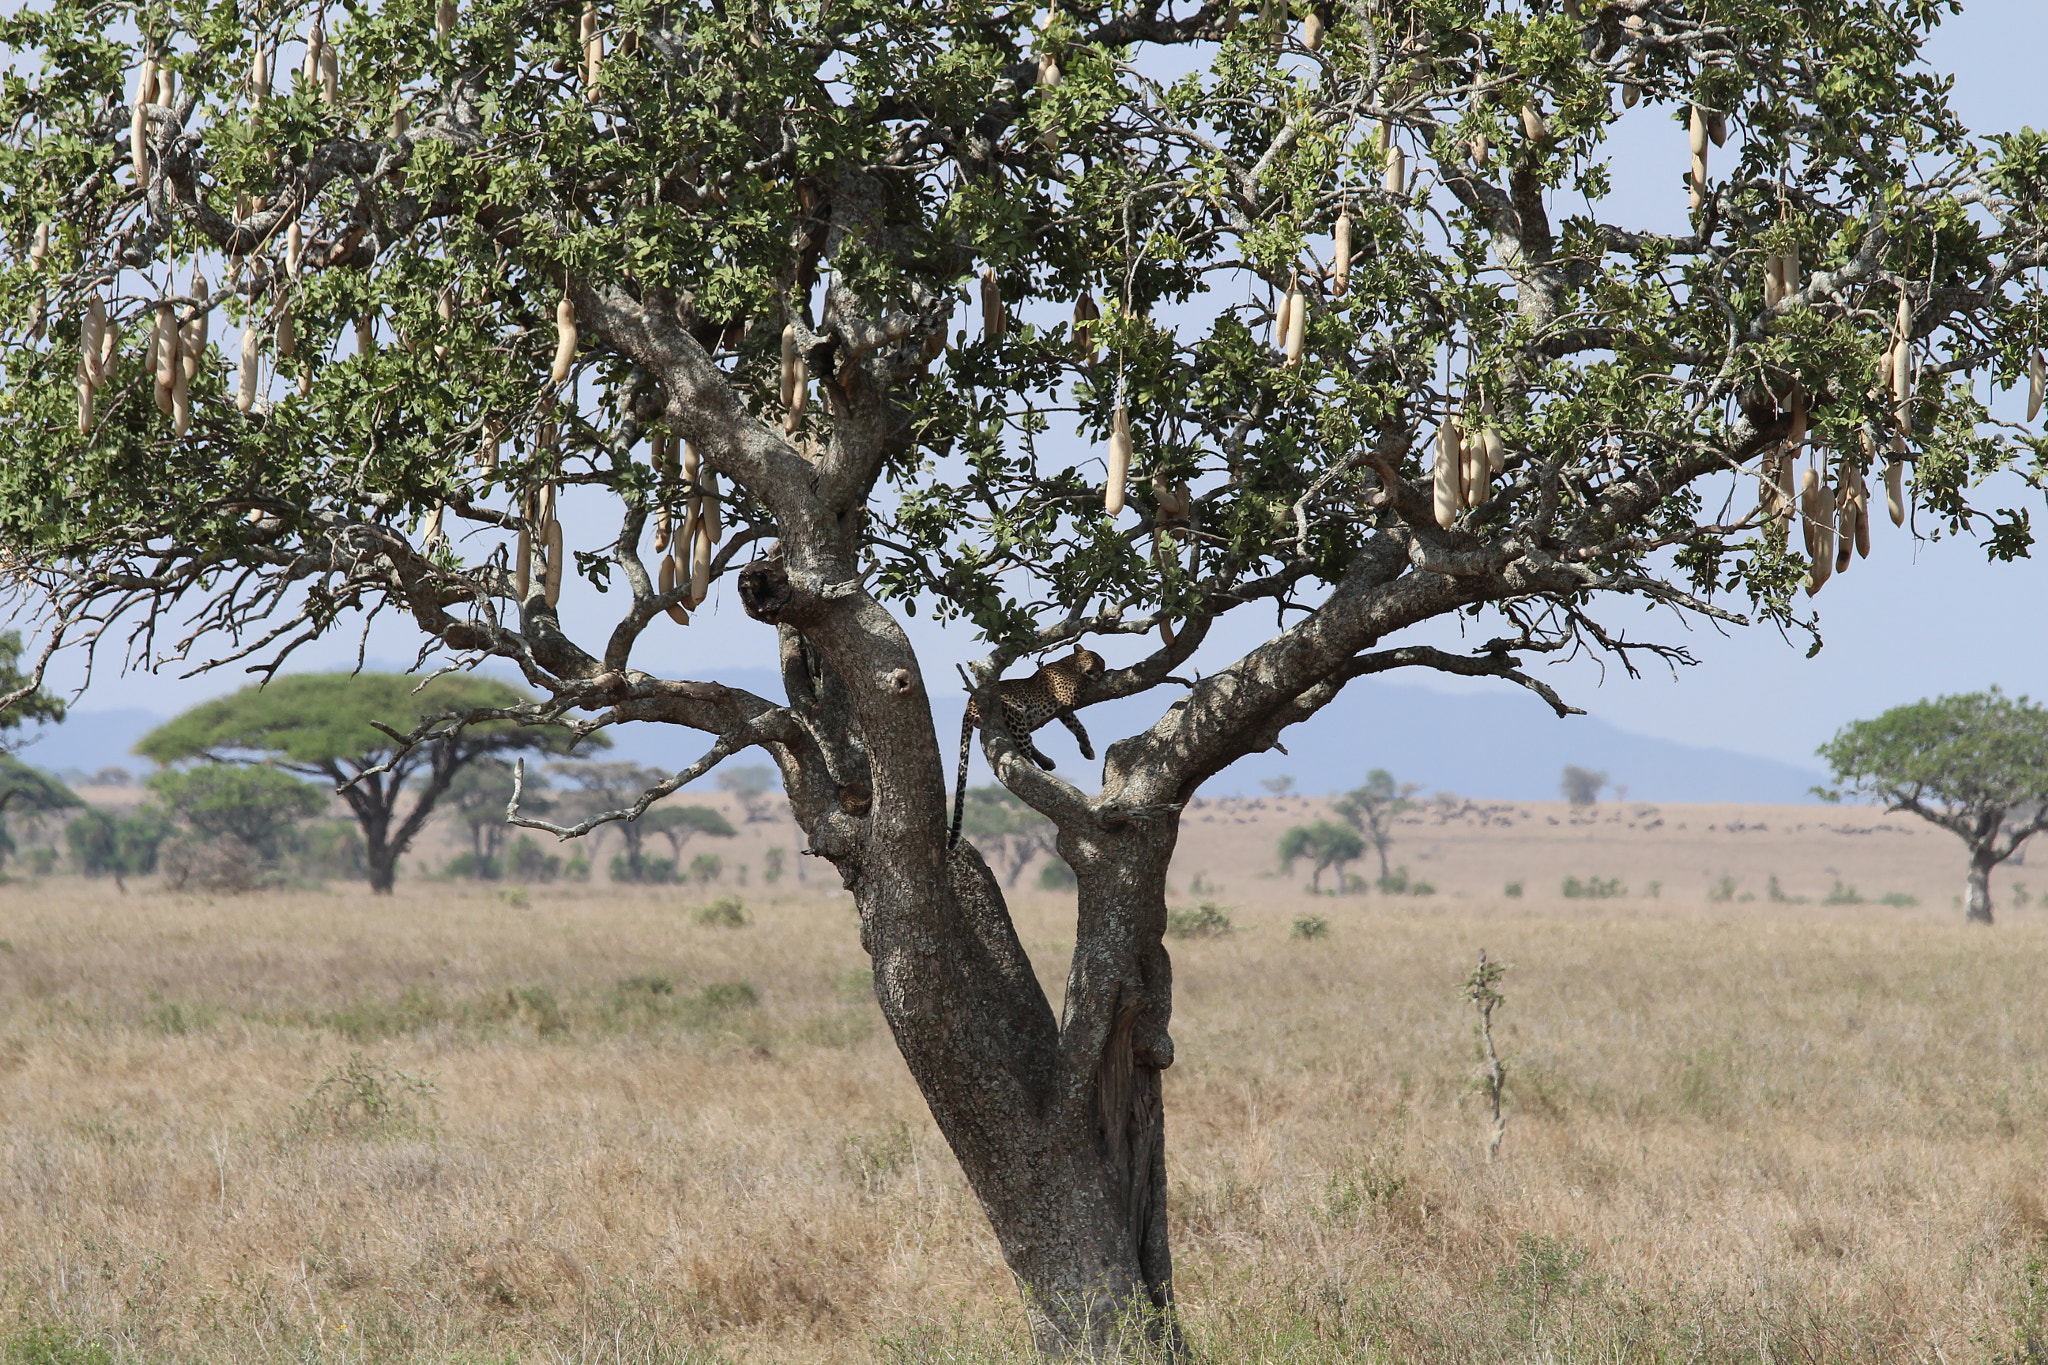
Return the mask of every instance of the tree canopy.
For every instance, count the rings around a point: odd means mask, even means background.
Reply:
[[[263,766],[203,766],[189,770],[163,769],[151,775],[146,785],[168,813],[205,839],[233,838],[266,860],[278,857],[295,825],[319,813],[326,804],[326,795],[318,788],[277,769]]]
[[[1972,852],[1966,888],[1967,918],[1987,924],[1994,918],[1987,880],[1991,869],[2011,856],[2030,836],[2048,828],[2048,709],[1993,688],[1986,692],[1941,697],[1896,707],[1871,720],[1850,723],[1817,751],[1831,769],[1836,789],[1816,789],[1829,800],[1840,800],[1846,791],[1880,801],[1890,810],[1911,812],[1962,837]]]
[[[1320,819],[1311,825],[1290,827],[1278,842],[1277,855],[1284,871],[1291,873],[1296,862],[1305,858],[1312,864],[1311,889],[1320,893],[1320,877],[1325,870],[1336,869],[1340,880],[1337,890],[1342,891],[1342,868],[1365,853],[1366,843],[1357,830],[1347,825]]]
[[[423,681],[402,674],[366,673],[289,674],[201,704],[146,734],[135,751],[164,764],[190,759],[259,761],[334,783],[363,830],[369,879],[375,891],[391,890],[398,859],[435,810],[440,797],[464,768],[486,756],[523,751],[566,753],[579,744],[606,748],[610,741],[601,734],[580,735],[571,728],[518,723],[531,694],[486,677],[453,673]],[[399,800],[413,778],[413,805],[401,820],[397,815]],[[487,713],[508,711],[518,718],[492,718]]]
[[[20,631],[0,632],[0,736],[15,731],[26,721],[62,721],[67,713],[64,701],[40,686],[40,669],[25,674],[21,667],[23,644]]]
[[[1997,557],[2028,551],[2028,508],[1981,505],[1989,474],[2043,475],[2036,444],[1987,414],[1988,389],[2040,371],[2048,141],[2032,131],[1972,137],[1919,52],[1944,7],[1868,0],[1430,0],[1335,4],[925,5],[460,6],[431,27],[420,5],[138,5],[131,31],[94,10],[30,1],[0,21],[20,74],[0,92],[10,138],[0,169],[1,306],[18,325],[1,357],[15,458],[0,468],[0,538],[48,646],[125,638],[142,662],[278,662],[305,641],[388,609],[454,659],[506,658],[537,693],[528,718],[677,723],[713,737],[697,764],[562,833],[629,816],[748,747],[768,749],[811,845],[855,890],[886,1016],[1032,1299],[1046,1349],[1093,1341],[1140,1301],[1172,1338],[1157,1074],[1171,1060],[1162,892],[1182,804],[1236,758],[1271,747],[1358,676],[1422,667],[1544,688],[1521,659],[1583,649],[1681,664],[1689,654],[1618,623],[1646,604],[1682,617],[1818,630],[1804,599],[1871,544],[1872,502],[1925,533],[1980,534]],[[1079,894],[1074,986],[1055,1019],[973,854],[945,848],[945,756],[903,615],[961,622],[992,650],[972,671],[984,751],[1002,784],[1056,824]],[[1009,736],[996,681],[1013,662],[1087,641],[1115,655],[1075,705],[1169,689],[1149,727],[1110,744],[1098,792],[1038,769]],[[777,629],[788,703],[635,667],[646,632],[678,630],[729,576],[748,615]],[[1663,133],[1667,227],[1630,217],[1609,141],[1626,118]],[[1237,658],[1206,647],[1218,618],[1273,613],[1279,624]],[[1448,617],[1476,634],[1464,653],[1397,637]],[[613,520],[570,544],[555,509],[573,501]],[[561,610],[569,574],[606,593],[600,613]],[[1095,1113],[1048,1097],[1093,1086],[1130,1121]],[[212,318],[242,330],[233,366],[207,348]]]
[[[325,774],[338,761],[370,763],[383,760],[399,747],[390,730],[403,735],[435,717],[493,708],[514,708],[531,700],[530,695],[511,685],[475,675],[446,675],[426,681],[406,675],[368,672],[283,675],[198,705],[153,730],[137,743],[135,752],[163,765],[200,757],[218,760],[235,755],[260,756],[302,771]],[[508,720],[484,721],[463,728],[472,744],[482,741],[497,747],[567,751],[571,737],[562,731],[524,730]]]
[[[1414,808],[1413,796],[1421,787],[1415,783],[1398,783],[1388,770],[1376,768],[1369,771],[1363,784],[1340,797],[1332,805],[1332,812],[1352,826],[1377,853],[1382,883],[1391,878],[1388,856],[1394,819]]]

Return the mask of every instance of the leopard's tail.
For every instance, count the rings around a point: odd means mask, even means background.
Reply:
[[[947,846],[949,850],[956,845],[961,834],[969,763],[970,745],[974,727],[971,708],[963,714],[956,783],[950,831]]]

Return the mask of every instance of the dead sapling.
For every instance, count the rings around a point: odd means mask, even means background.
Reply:
[[[1497,1158],[1503,1140],[1505,1121],[1502,1107],[1505,1083],[1505,1067],[1498,1055],[1491,1029],[1492,1014],[1506,1002],[1498,987],[1508,969],[1508,965],[1488,960],[1485,950],[1481,948],[1476,968],[1463,982],[1464,998],[1474,1006],[1480,1016],[1476,1051],[1484,1067],[1483,1082],[1491,1105],[1491,1126],[1487,1149],[1489,1163]]]

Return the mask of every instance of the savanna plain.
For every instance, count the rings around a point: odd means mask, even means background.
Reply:
[[[1959,842],[1874,809],[1442,803],[1404,817],[1390,852],[1411,890],[1316,896],[1272,861],[1279,834],[1322,813],[1320,801],[1266,799],[1190,810],[1175,865],[1176,1063],[1166,1078],[1178,1297],[1197,1359],[1283,1362],[2048,1362],[2048,916],[2024,891],[2025,867],[2001,873],[1996,927],[1961,924]],[[406,880],[386,899],[343,884],[210,897],[59,876],[0,885],[0,1360],[15,1362],[914,1362],[1022,1360],[1023,1318],[990,1234],[893,1048],[873,1002],[850,901],[819,865],[806,878],[689,888]],[[1491,1161],[1473,1011],[1458,989],[1482,949],[1508,967],[1493,1037],[1507,1065],[1505,1138]],[[1013,907],[1055,1008],[1072,939],[1072,903],[1025,870]],[[734,868],[800,841],[787,821],[762,820],[721,851]]]

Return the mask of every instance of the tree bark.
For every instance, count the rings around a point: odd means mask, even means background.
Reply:
[[[1966,923],[1991,925],[1994,921],[1993,907],[1989,885],[1989,874],[1998,861],[1990,846],[1973,846],[1966,882]]]
[[[951,854],[943,942],[902,931],[884,906],[863,907],[863,938],[874,957],[876,992],[903,1056],[998,1237],[1006,1262],[1022,1289],[1036,1346],[1050,1357],[1099,1356],[1138,1339],[1177,1351],[1181,1341],[1172,1320],[1171,1260],[1167,1232],[1161,1072],[1170,1064],[1170,962],[1163,946],[1165,873],[1174,840],[1129,830],[1061,842],[1060,851],[1077,873],[1079,914],[1063,1019],[1056,1023],[1012,925],[999,886],[978,851],[964,840]]]

